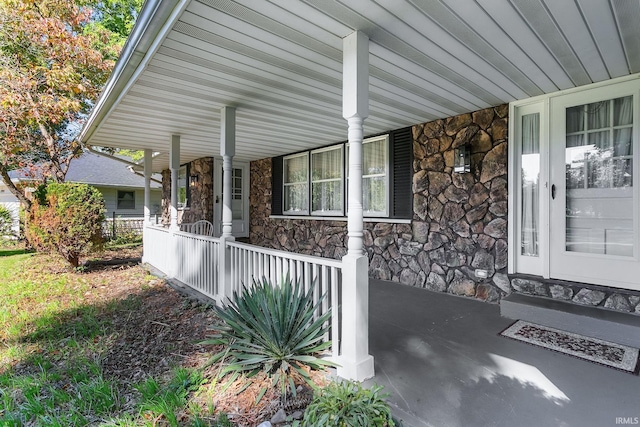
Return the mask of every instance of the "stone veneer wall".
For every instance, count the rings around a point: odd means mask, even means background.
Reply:
[[[178,215],[178,223],[192,223],[204,219],[209,221],[213,221],[214,194],[213,181],[213,169],[214,165],[212,157],[207,157],[194,160],[188,164],[189,176],[193,175],[198,176],[198,185],[189,188],[190,194],[190,205],[188,209],[179,210]],[[171,171],[168,169],[162,171],[162,224],[166,225],[170,224],[170,214],[169,209],[171,193]]]
[[[507,275],[507,167],[508,105],[497,107],[413,126],[413,174],[414,215],[411,223],[365,223],[364,244],[370,260],[370,273],[372,277],[493,302],[513,292],[535,295],[640,314],[640,293],[524,275]],[[271,158],[251,162],[250,223],[250,242],[261,246],[339,259],[346,253],[346,221],[326,221],[302,219],[271,219]],[[471,150],[471,173],[453,173],[453,149],[468,143]],[[475,269],[487,270],[488,278],[476,278]]]
[[[414,175],[413,183],[414,203],[414,216],[411,223],[365,222],[364,245],[370,259],[370,273],[372,277],[497,302],[502,292],[491,280],[496,272],[505,271],[507,264],[507,179],[507,104],[497,107],[413,127]],[[298,219],[269,219],[270,207],[271,163],[269,159],[251,163],[251,213],[250,242],[258,245],[340,259],[346,252],[346,221],[326,221]],[[453,174],[453,149],[464,144],[470,144],[472,156],[472,173]],[[475,279],[475,268],[487,269],[490,278],[485,282]]]
[[[190,188],[190,204],[189,209],[183,210],[182,214],[181,223],[192,223],[201,220],[207,220],[213,222],[214,197],[213,178],[213,173],[214,163],[212,157],[207,157],[194,160],[188,165],[189,175],[198,177],[198,184]]]
[[[164,226],[168,226],[170,223],[170,211],[171,189],[171,173],[170,169],[166,169],[161,172],[162,178],[162,189],[161,212],[161,222]]]

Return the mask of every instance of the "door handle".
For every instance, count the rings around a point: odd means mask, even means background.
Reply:
[[[551,189],[551,195],[552,199],[555,199],[556,192],[556,188],[555,184],[552,184]]]

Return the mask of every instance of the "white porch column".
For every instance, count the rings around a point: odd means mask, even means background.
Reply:
[[[147,262],[146,255],[145,257],[146,252],[145,248],[148,243],[147,232],[147,227],[151,225],[150,216],[150,187],[152,171],[152,150],[148,149],[144,149],[144,176],[145,180],[144,185],[144,211],[143,234],[143,252],[142,261]]]
[[[230,248],[226,246],[228,241],[234,241],[235,238],[232,233],[232,159],[235,154],[235,108],[226,106],[221,109],[221,128],[220,153],[223,159],[222,208],[222,233],[220,237],[220,243],[221,245],[219,265],[220,281],[223,297],[228,298],[232,297],[233,289],[231,278]]]
[[[170,230],[175,231],[179,230],[178,221],[178,176],[180,165],[180,135],[172,135],[170,150],[170,160],[171,182],[170,220]]]
[[[144,225],[146,226],[151,223],[150,215],[151,195],[151,187],[152,165],[152,149],[145,149],[144,152]]]
[[[223,161],[223,183],[222,232],[222,236],[227,237],[232,237],[232,159],[235,154],[235,108],[231,107],[223,107],[221,110],[221,141],[220,148]]]
[[[343,378],[361,381],[374,376],[374,364],[373,357],[369,355],[368,338],[369,321],[368,317],[369,303],[368,257],[363,252],[362,157],[363,121],[368,115],[369,57],[368,36],[360,31],[356,31],[343,39],[343,116],[348,122],[349,162],[348,226],[348,254],[343,257],[342,300],[342,335],[340,365],[336,373]]]

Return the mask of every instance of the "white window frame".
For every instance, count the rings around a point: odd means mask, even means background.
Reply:
[[[346,201],[348,200],[348,181],[349,177],[348,164],[348,143],[343,143],[295,154],[283,156],[282,183],[282,198],[283,208],[282,215],[293,216],[308,216],[309,218],[336,217],[344,216],[348,213],[348,209]],[[312,176],[313,164],[313,153],[340,149],[342,153],[342,175],[340,179],[342,186],[342,207],[340,210],[324,211],[311,211],[313,202],[313,184],[322,181],[336,181],[337,179],[314,181]],[[307,181],[308,203],[305,211],[300,211],[286,210],[284,205],[287,185],[302,184],[302,181],[287,183],[285,180],[286,161],[290,159],[303,156],[307,156]],[[363,174],[362,179],[373,178],[379,176],[385,176],[385,212],[377,211],[363,210],[363,216],[366,218],[388,218],[391,210],[391,199],[390,194],[391,182],[391,171],[390,138],[389,134],[386,134],[368,138],[363,140],[363,149],[366,144],[383,140],[385,143],[385,174]],[[363,209],[365,208],[363,199]]]
[[[310,207],[310,196],[311,192],[310,188],[310,173],[309,156],[309,152],[304,152],[283,157],[283,187],[282,202],[284,205],[286,193],[286,187],[296,185],[305,184],[307,188],[307,205],[305,209],[300,211],[290,210],[286,210],[283,205],[283,214],[292,215],[308,215]],[[286,161],[297,157],[305,157],[307,168],[306,179],[303,181],[289,182],[285,181]]]
[[[135,190],[117,190],[116,193],[116,209],[119,210],[135,210],[136,208],[136,194]],[[133,207],[121,207],[120,205],[121,201],[125,201],[120,196],[125,194],[126,193],[131,193],[133,196]]]
[[[309,183],[309,202],[312,216],[343,216],[345,211],[345,170],[344,163],[345,159],[344,152],[344,144],[340,144],[310,151]],[[340,182],[341,190],[341,204],[340,209],[332,210],[313,210],[313,198],[314,194],[313,187],[315,183],[324,183],[326,182]],[[334,178],[314,180],[313,173],[314,154],[317,154],[336,150],[340,151],[341,162],[340,163],[340,178]]]
[[[369,218],[377,218],[375,217],[386,218],[389,216],[390,208],[390,159],[389,134],[368,138],[363,140],[363,157],[362,161],[363,169],[362,179],[384,175],[382,174],[364,174],[364,146],[369,143],[384,140],[386,149],[385,154],[385,172],[384,176],[386,177],[385,188],[385,211],[381,212],[366,210],[363,199],[363,216]],[[345,197],[348,195],[348,187],[349,171],[348,164],[349,144],[345,143],[347,157],[346,166]],[[344,212],[348,212],[347,206]]]
[[[508,188],[509,197],[508,202],[508,273],[522,273],[549,277],[549,241],[548,237],[549,223],[549,129],[548,100],[538,100],[537,101],[520,103],[514,103],[510,105],[509,121],[508,170],[513,171],[509,179]],[[538,248],[538,256],[527,256],[521,254],[521,243],[522,231],[521,227],[522,209],[522,198],[521,157],[522,153],[521,138],[521,124],[523,115],[539,113],[540,121],[540,142],[539,203],[538,215],[539,221]]]
[[[363,199],[363,215],[366,217],[388,217],[390,208],[390,180],[389,178],[390,166],[389,162],[390,160],[389,134],[370,138],[363,140],[363,157],[364,155],[364,146],[367,144],[384,140],[385,144],[385,174],[365,174],[363,169],[362,179],[385,176],[385,208],[384,212],[366,210]],[[364,169],[364,158],[363,160],[363,167]]]

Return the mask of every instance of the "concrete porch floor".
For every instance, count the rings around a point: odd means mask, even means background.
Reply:
[[[640,377],[501,337],[496,335],[514,321],[500,317],[499,306],[389,282],[370,280],[370,352],[375,358],[376,377],[367,383],[383,385],[390,396],[394,414],[406,426],[420,427],[533,426],[613,426],[627,424],[640,424]]]

